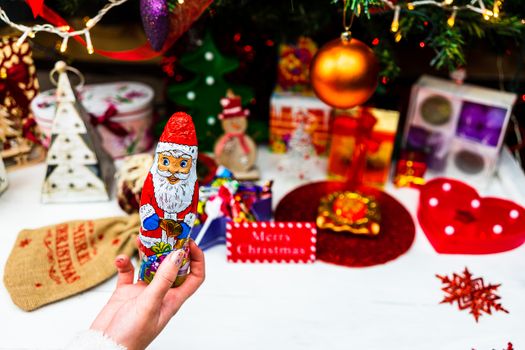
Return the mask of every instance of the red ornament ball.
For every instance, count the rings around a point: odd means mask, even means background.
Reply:
[[[310,76],[312,88],[318,97],[327,104],[337,108],[350,108],[362,104],[367,101],[374,92],[378,82],[379,64],[372,50],[362,42],[344,33],[341,37],[326,44],[317,52],[310,66]]]

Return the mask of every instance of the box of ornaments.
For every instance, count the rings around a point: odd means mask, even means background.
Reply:
[[[90,120],[100,134],[103,141],[103,146],[113,158],[119,158],[128,155],[142,152],[150,149],[153,141],[151,131],[153,115],[153,103],[154,93],[151,87],[137,82],[119,82],[113,83],[86,85],[77,89],[77,94],[82,104],[90,116]],[[55,89],[42,92],[33,99],[31,106],[36,121],[42,133],[41,140],[44,146],[49,146],[56,106]]]

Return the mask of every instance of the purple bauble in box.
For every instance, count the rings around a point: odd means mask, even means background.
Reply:
[[[487,115],[487,124],[486,126],[489,131],[488,136],[485,143],[489,145],[496,146],[499,144],[500,137],[505,120],[507,111],[505,109],[496,107],[489,107]]]
[[[438,132],[432,132],[421,127],[411,126],[409,129],[407,137],[407,145],[409,150],[419,151],[427,154],[426,163],[429,169],[439,171],[443,170],[446,164],[446,154],[442,154],[441,150],[443,149],[445,143],[443,135]]]
[[[142,19],[144,29],[148,40],[155,51],[161,50],[167,37],[169,26],[169,10],[167,4],[167,0],[140,0],[140,12]]]
[[[409,148],[419,151],[428,152],[428,146],[427,142],[430,132],[423,128],[415,126],[411,126],[408,131],[407,138],[407,144]]]
[[[494,107],[471,102],[464,102],[461,112],[458,124],[457,133],[458,136],[477,141],[490,146],[497,146],[498,144],[503,124],[504,124],[506,114],[506,110],[502,108]]]

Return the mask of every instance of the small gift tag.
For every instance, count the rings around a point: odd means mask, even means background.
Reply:
[[[316,255],[316,235],[317,231],[314,223],[304,222],[257,222],[231,223],[227,223],[226,243],[227,251],[227,260],[230,262],[267,263],[265,262],[275,263],[279,262],[294,263],[311,263],[315,261]]]

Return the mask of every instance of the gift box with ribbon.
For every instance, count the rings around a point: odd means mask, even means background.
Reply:
[[[399,113],[395,111],[372,108],[357,107],[348,111],[337,111],[332,128],[332,136],[328,166],[328,173],[332,178],[349,180],[353,177],[359,178],[368,185],[383,186],[388,177],[399,117]],[[358,152],[362,153],[361,157],[356,156]]]
[[[215,178],[209,185],[199,187],[199,200],[197,220],[191,232],[191,236],[199,245],[204,250],[212,247],[218,244],[222,244],[226,243],[226,224],[233,221],[239,223],[269,221],[272,219],[272,194],[271,189],[272,183],[267,183],[262,186],[249,182],[239,182],[233,179],[230,172],[227,169],[220,167]]]
[[[326,153],[330,135],[332,108],[324,103],[314,96],[295,93],[278,92],[274,92],[270,101],[270,147],[273,152],[278,153],[283,153],[287,152],[290,139],[293,132],[297,127],[301,120],[305,122],[305,129],[310,135],[314,147],[318,155],[322,155]]]
[[[310,64],[317,50],[317,46],[313,40],[307,37],[301,37],[294,43],[284,43],[279,46],[279,58],[277,70],[278,71],[277,82],[277,91],[307,92],[311,91],[309,77]]]
[[[91,123],[95,125],[102,138],[104,147],[113,158],[117,158],[149,150],[152,144],[151,128],[153,115],[153,108],[152,103],[154,95],[153,91],[149,86],[135,82],[120,82],[116,83],[87,85],[79,89],[79,97],[84,107],[91,116]],[[49,145],[55,107],[55,90],[49,90],[40,94],[32,101],[31,108],[43,134],[42,144]]]

